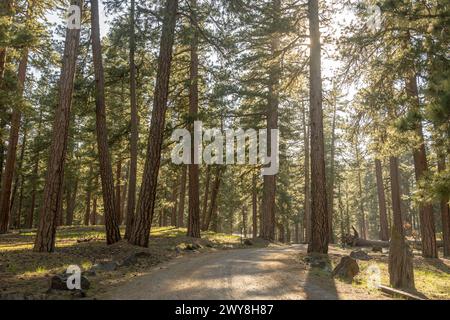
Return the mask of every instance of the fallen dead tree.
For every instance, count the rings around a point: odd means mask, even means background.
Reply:
[[[350,247],[362,247],[383,248],[389,248],[391,242],[387,241],[371,240],[367,240],[360,238],[359,234],[356,229],[352,227],[354,234],[352,235],[345,235],[342,240],[343,244]],[[423,244],[419,241],[407,241],[409,245],[415,248],[420,249]],[[437,244],[438,248],[443,248],[443,242],[438,240]]]

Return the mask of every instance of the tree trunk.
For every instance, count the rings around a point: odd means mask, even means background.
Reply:
[[[310,243],[311,237],[311,199],[310,170],[310,132],[309,127],[306,121],[306,109],[302,101],[303,111],[302,109],[303,119],[303,125],[304,143],[305,155],[304,162],[305,182],[304,193],[305,191],[304,210],[304,216],[305,236],[306,243]]]
[[[118,227],[122,224],[122,220],[121,203],[121,192],[122,172],[122,160],[120,157],[117,161],[116,166],[116,185],[115,204],[116,216],[117,222]]]
[[[193,140],[196,133],[194,129],[194,123],[192,123],[198,119],[198,105],[199,101],[198,82],[199,75],[198,70],[199,59],[198,54],[198,31],[196,26],[198,22],[195,13],[197,9],[197,0],[190,0],[191,13],[191,25],[192,35],[190,53],[191,57],[190,66],[189,108],[189,117],[192,122],[191,127],[191,136]],[[200,214],[199,185],[199,165],[195,163],[195,153],[199,151],[195,149],[195,144],[192,139],[191,144],[191,163],[189,166],[189,205],[188,226],[187,237],[200,238],[201,236],[200,231],[201,227]]]
[[[80,30],[72,29],[67,29],[59,86],[58,106],[56,110],[55,119],[53,126],[52,140],[43,195],[43,199],[40,214],[40,220],[35,242],[34,250],[40,252],[53,252],[55,247],[55,236],[57,224],[57,215],[58,209],[62,200],[60,196],[63,185],[64,168],[70,119],[70,112],[77,58],[80,36]],[[82,8],[83,0],[74,0],[70,3],[76,5]]]
[[[100,39],[99,16],[98,0],[91,0],[91,7],[92,41],[93,57],[95,73],[96,95],[96,123],[97,139],[101,179],[106,230],[107,245],[117,243],[121,238],[119,227],[117,221],[117,214],[114,191],[114,182],[109,152],[107,131],[106,116],[104,74],[102,58],[102,51]]]
[[[18,224],[20,224],[21,207],[22,207],[23,194],[24,176],[22,172],[23,170],[23,164],[25,152],[27,141],[27,135],[28,131],[24,123],[24,130],[22,139],[20,155],[16,172],[16,176],[14,184],[13,198],[12,198],[10,206],[10,212],[14,213],[13,215],[13,219],[11,219],[11,227],[16,228]],[[18,189],[19,191],[19,203],[17,207],[15,205],[15,200]]]
[[[131,0],[130,9],[130,91],[131,113],[131,126],[130,149],[130,165],[128,193],[127,216],[125,238],[129,239],[134,221],[136,202],[137,167],[138,157],[138,149],[139,133],[138,129],[139,125],[139,121],[137,103],[136,86],[137,88],[136,79],[135,50],[136,49],[135,38],[135,0]]]
[[[432,204],[422,203],[419,207],[422,242],[422,255],[426,258],[438,258],[438,252],[436,244],[435,226],[433,210]],[[420,140],[420,146],[413,150],[416,181],[418,182],[422,180],[428,171],[428,166],[427,157],[422,124],[421,120],[419,120],[416,125],[416,133]],[[419,111],[420,105],[416,76],[412,75],[407,80],[407,90],[408,97],[412,100],[414,109]]]
[[[178,196],[179,180],[174,180],[174,183],[172,193],[172,199],[171,199],[173,207],[172,206],[171,217],[171,226],[175,227],[177,226],[177,222]]]
[[[208,212],[202,230],[206,231],[210,229],[211,222],[213,218],[213,214],[216,212],[218,205],[218,195],[219,193],[222,176],[222,168],[218,167],[216,170],[216,174],[212,189],[211,200]]]
[[[178,212],[177,223],[177,227],[179,228],[183,228],[184,226],[184,221],[185,203],[186,193],[187,173],[187,166],[183,166],[181,178],[180,196]]]
[[[89,182],[87,187],[86,194],[86,202],[85,207],[86,205],[85,212],[83,222],[83,223],[85,226],[89,226],[90,221],[91,209],[91,201],[92,187],[91,182]]]
[[[253,226],[252,228],[253,238],[256,239],[258,235],[258,218],[257,214],[258,210],[257,197],[257,177],[254,173],[252,181],[252,220]]]
[[[442,221],[443,239],[444,257],[450,257],[450,214],[449,201],[448,197],[442,197],[440,205]],[[444,153],[438,152],[438,171],[443,173],[446,169],[446,158]]]
[[[66,225],[68,226],[72,226],[73,224],[74,213],[76,205],[77,198],[78,192],[78,182],[79,180],[77,175],[75,179],[72,192],[68,192],[67,197],[67,204]],[[89,179],[92,174],[92,169],[90,169],[91,173],[90,172]],[[68,188],[69,191],[72,188]]]
[[[359,230],[362,237],[362,239],[366,240],[367,238],[366,220],[365,215],[364,198],[362,181],[361,172],[361,158],[359,148],[359,143],[357,139],[355,147],[356,149],[356,154],[357,176],[358,189],[359,217],[359,226],[360,230]]]
[[[377,159],[375,160],[376,174],[377,183],[378,203],[379,208],[380,230],[380,240],[385,241],[389,241],[389,233],[387,213],[386,206],[386,202],[384,184],[383,179],[382,164],[381,160]]]
[[[93,208],[91,216],[91,225],[95,226],[97,223],[97,197],[98,196],[94,195],[93,204]]]
[[[330,243],[334,243],[333,225],[334,203],[334,191],[335,185],[334,187],[335,179],[335,152],[336,134],[337,112],[337,97],[334,102],[333,115],[332,126],[331,149],[330,172],[330,178],[328,182],[328,205],[329,235],[329,239]]]
[[[308,2],[310,29],[311,46],[310,63],[310,106],[311,128],[311,210],[311,240],[308,249],[308,253],[318,253],[327,254],[329,239],[328,232],[329,228],[328,223],[328,216],[325,163],[325,154],[323,126],[322,93],[321,62],[321,53],[320,32],[319,9],[318,0],[311,0]]]
[[[211,166],[207,166],[206,176],[206,180],[204,192],[203,202],[201,220],[202,221],[201,225],[204,226],[206,218],[208,206],[209,197],[211,178]]]
[[[247,228],[247,221],[248,219],[247,208],[248,207],[244,206],[242,208],[242,230],[244,238],[247,238],[248,231]]]
[[[10,131],[6,161],[2,177],[2,181],[0,199],[0,234],[5,234],[8,230],[10,214],[11,194],[11,190],[16,160],[17,145],[18,143],[21,118],[21,114],[20,110],[14,107],[12,113]],[[24,88],[28,63],[28,49],[24,49],[19,65],[18,74],[18,83],[20,90],[20,95],[23,95]]]
[[[271,50],[272,60],[269,72],[269,91],[267,115],[267,149],[270,153],[272,149],[272,144],[271,140],[272,130],[278,129],[278,115],[281,68],[280,63],[280,36],[276,29],[279,27],[281,12],[281,0],[272,0],[273,9],[272,16],[273,14],[272,26],[273,30],[271,36]],[[276,196],[276,175],[266,175],[263,179],[263,221],[262,238],[271,241],[275,241],[276,215],[276,206],[275,202]]]
[[[393,220],[392,236],[390,245],[389,262],[389,268],[390,282],[391,286],[397,289],[412,289],[415,287],[414,280],[414,275],[412,257],[412,253],[405,240],[401,210],[401,198],[399,174],[399,166],[398,159],[394,157],[390,157],[390,168],[391,186],[392,198]]]
[[[162,144],[164,133],[165,119],[169,89],[169,82],[176,22],[177,18],[178,0],[166,0],[165,14],[162,31],[158,68],[155,91],[148,146],[146,163],[144,169],[143,181],[137,209],[135,222],[133,228],[129,241],[132,244],[144,247],[148,247],[151,225],[154,212],[158,177],[160,165]]]

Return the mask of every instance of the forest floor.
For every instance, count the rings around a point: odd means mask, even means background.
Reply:
[[[153,228],[149,249],[144,249],[131,246],[124,241],[112,246],[106,246],[103,227],[75,228],[60,228],[57,234],[57,251],[52,254],[38,254],[32,252],[34,230],[0,236],[0,298],[35,299],[71,299],[80,297],[48,290],[51,277],[65,272],[69,265],[78,265],[85,271],[91,269],[95,264],[114,261],[119,263],[138,253],[139,259],[128,265],[119,266],[113,270],[98,270],[93,274],[87,275],[91,285],[86,298],[107,299],[330,299],[350,299],[359,300],[392,298],[368,287],[368,270],[375,265],[380,268],[382,284],[388,285],[387,253],[369,253],[373,260],[367,261],[358,261],[361,271],[351,284],[331,277],[331,272],[343,256],[349,255],[352,250],[333,246],[325,264],[319,267],[312,267],[308,261],[305,245],[288,246],[255,241],[251,247],[241,244],[241,237],[204,232],[202,241],[185,237],[186,230],[170,228]],[[450,299],[450,260],[429,260],[421,258],[416,254],[414,261],[417,294],[429,299]]]
[[[151,268],[180,256],[189,255],[198,255],[202,253],[243,248],[240,237],[208,232],[202,234],[203,238],[199,241],[186,237],[186,229],[164,228],[154,228],[151,233],[151,239],[149,248],[134,247],[123,241],[111,246],[106,246],[103,227],[65,227],[59,229],[57,233],[56,252],[51,254],[41,254],[32,252],[35,230],[16,232],[0,236],[0,299],[30,299],[72,299],[72,295],[65,293],[49,291],[51,276],[65,273],[70,264],[78,266],[85,272],[97,264],[113,262],[120,263],[135,254],[144,254],[136,263],[126,266],[120,266],[114,271],[96,271],[94,275],[87,275],[91,287],[87,292],[87,297],[92,298],[114,287],[127,282],[134,278],[146,274]],[[265,242],[256,242],[254,246],[266,246]]]

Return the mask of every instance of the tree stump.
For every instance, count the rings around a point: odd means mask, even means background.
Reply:
[[[338,265],[334,270],[332,274],[334,278],[335,277],[341,278],[350,282],[353,281],[354,277],[359,274],[360,271],[359,266],[356,260],[348,256],[347,257],[343,257]]]

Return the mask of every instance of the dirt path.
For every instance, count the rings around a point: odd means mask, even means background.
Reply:
[[[292,246],[287,247],[256,249],[234,250],[178,259],[162,266],[148,275],[137,278],[125,285],[117,288],[100,299],[173,300],[255,300],[268,299],[281,300],[292,299],[301,300],[305,299],[320,300],[353,299],[376,299],[381,297],[371,295],[364,290],[354,288],[350,285],[335,282],[330,277],[314,275],[295,260],[299,250],[306,250],[301,246]]]

